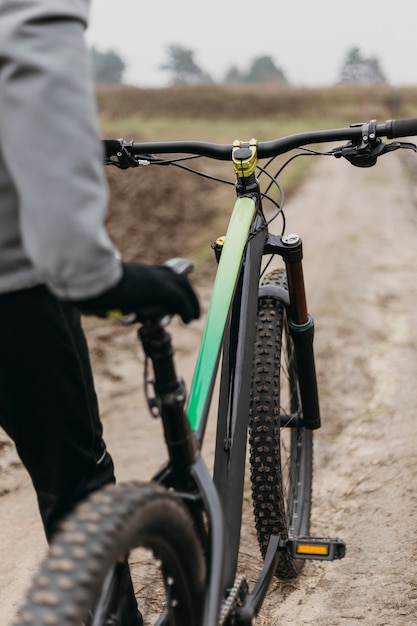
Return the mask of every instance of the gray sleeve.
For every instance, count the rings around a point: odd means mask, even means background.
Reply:
[[[107,206],[107,186],[102,163],[102,149],[98,129],[94,95],[84,34],[90,2],[85,0],[0,0],[0,136],[5,163],[18,195],[19,217],[23,243],[27,254],[47,285],[60,297],[77,299],[95,296],[116,284],[122,274],[121,263],[104,227],[104,219]]]

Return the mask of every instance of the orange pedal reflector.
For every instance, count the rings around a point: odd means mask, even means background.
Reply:
[[[328,556],[329,552],[329,548],[328,545],[301,544],[296,544],[296,554],[306,554],[313,555]]]

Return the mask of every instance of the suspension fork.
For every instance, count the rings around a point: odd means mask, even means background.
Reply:
[[[300,393],[303,410],[303,426],[311,430],[319,428],[321,424],[313,346],[314,330],[314,320],[308,312],[302,264],[303,254],[301,238],[295,234],[290,234],[279,236],[269,234],[265,247],[265,254],[279,254],[285,262],[288,283],[289,301],[289,312],[288,319],[289,331],[293,341],[300,388]]]

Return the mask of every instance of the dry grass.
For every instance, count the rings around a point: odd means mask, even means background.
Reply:
[[[226,120],[267,118],[278,119],[307,119],[313,121],[339,118],[349,123],[356,119],[361,122],[375,117],[380,120],[398,117],[414,117],[417,109],[417,87],[395,88],[386,85],[367,87],[342,86],[327,88],[296,88],[276,85],[246,86],[199,85],[193,86],[170,87],[158,89],[144,89],[125,86],[111,87],[97,86],[97,99],[101,114],[108,120],[114,120],[118,118],[128,118],[135,115],[154,118]]]

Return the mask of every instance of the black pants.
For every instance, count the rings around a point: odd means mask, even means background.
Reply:
[[[44,286],[0,295],[0,424],[15,443],[19,455],[30,475],[36,491],[46,535],[49,541],[62,517],[81,499],[104,484],[114,481],[113,463],[105,449],[87,347],[78,311],[74,306],[58,301]]]
[[[77,503],[91,492],[115,480],[113,462],[105,448],[87,345],[80,321],[78,309],[56,299],[44,286],[0,295],[0,424],[15,443],[19,455],[30,475],[38,498],[39,507],[47,539],[50,541],[61,520]],[[137,624],[137,612],[127,568],[123,584],[127,598],[127,624]]]

